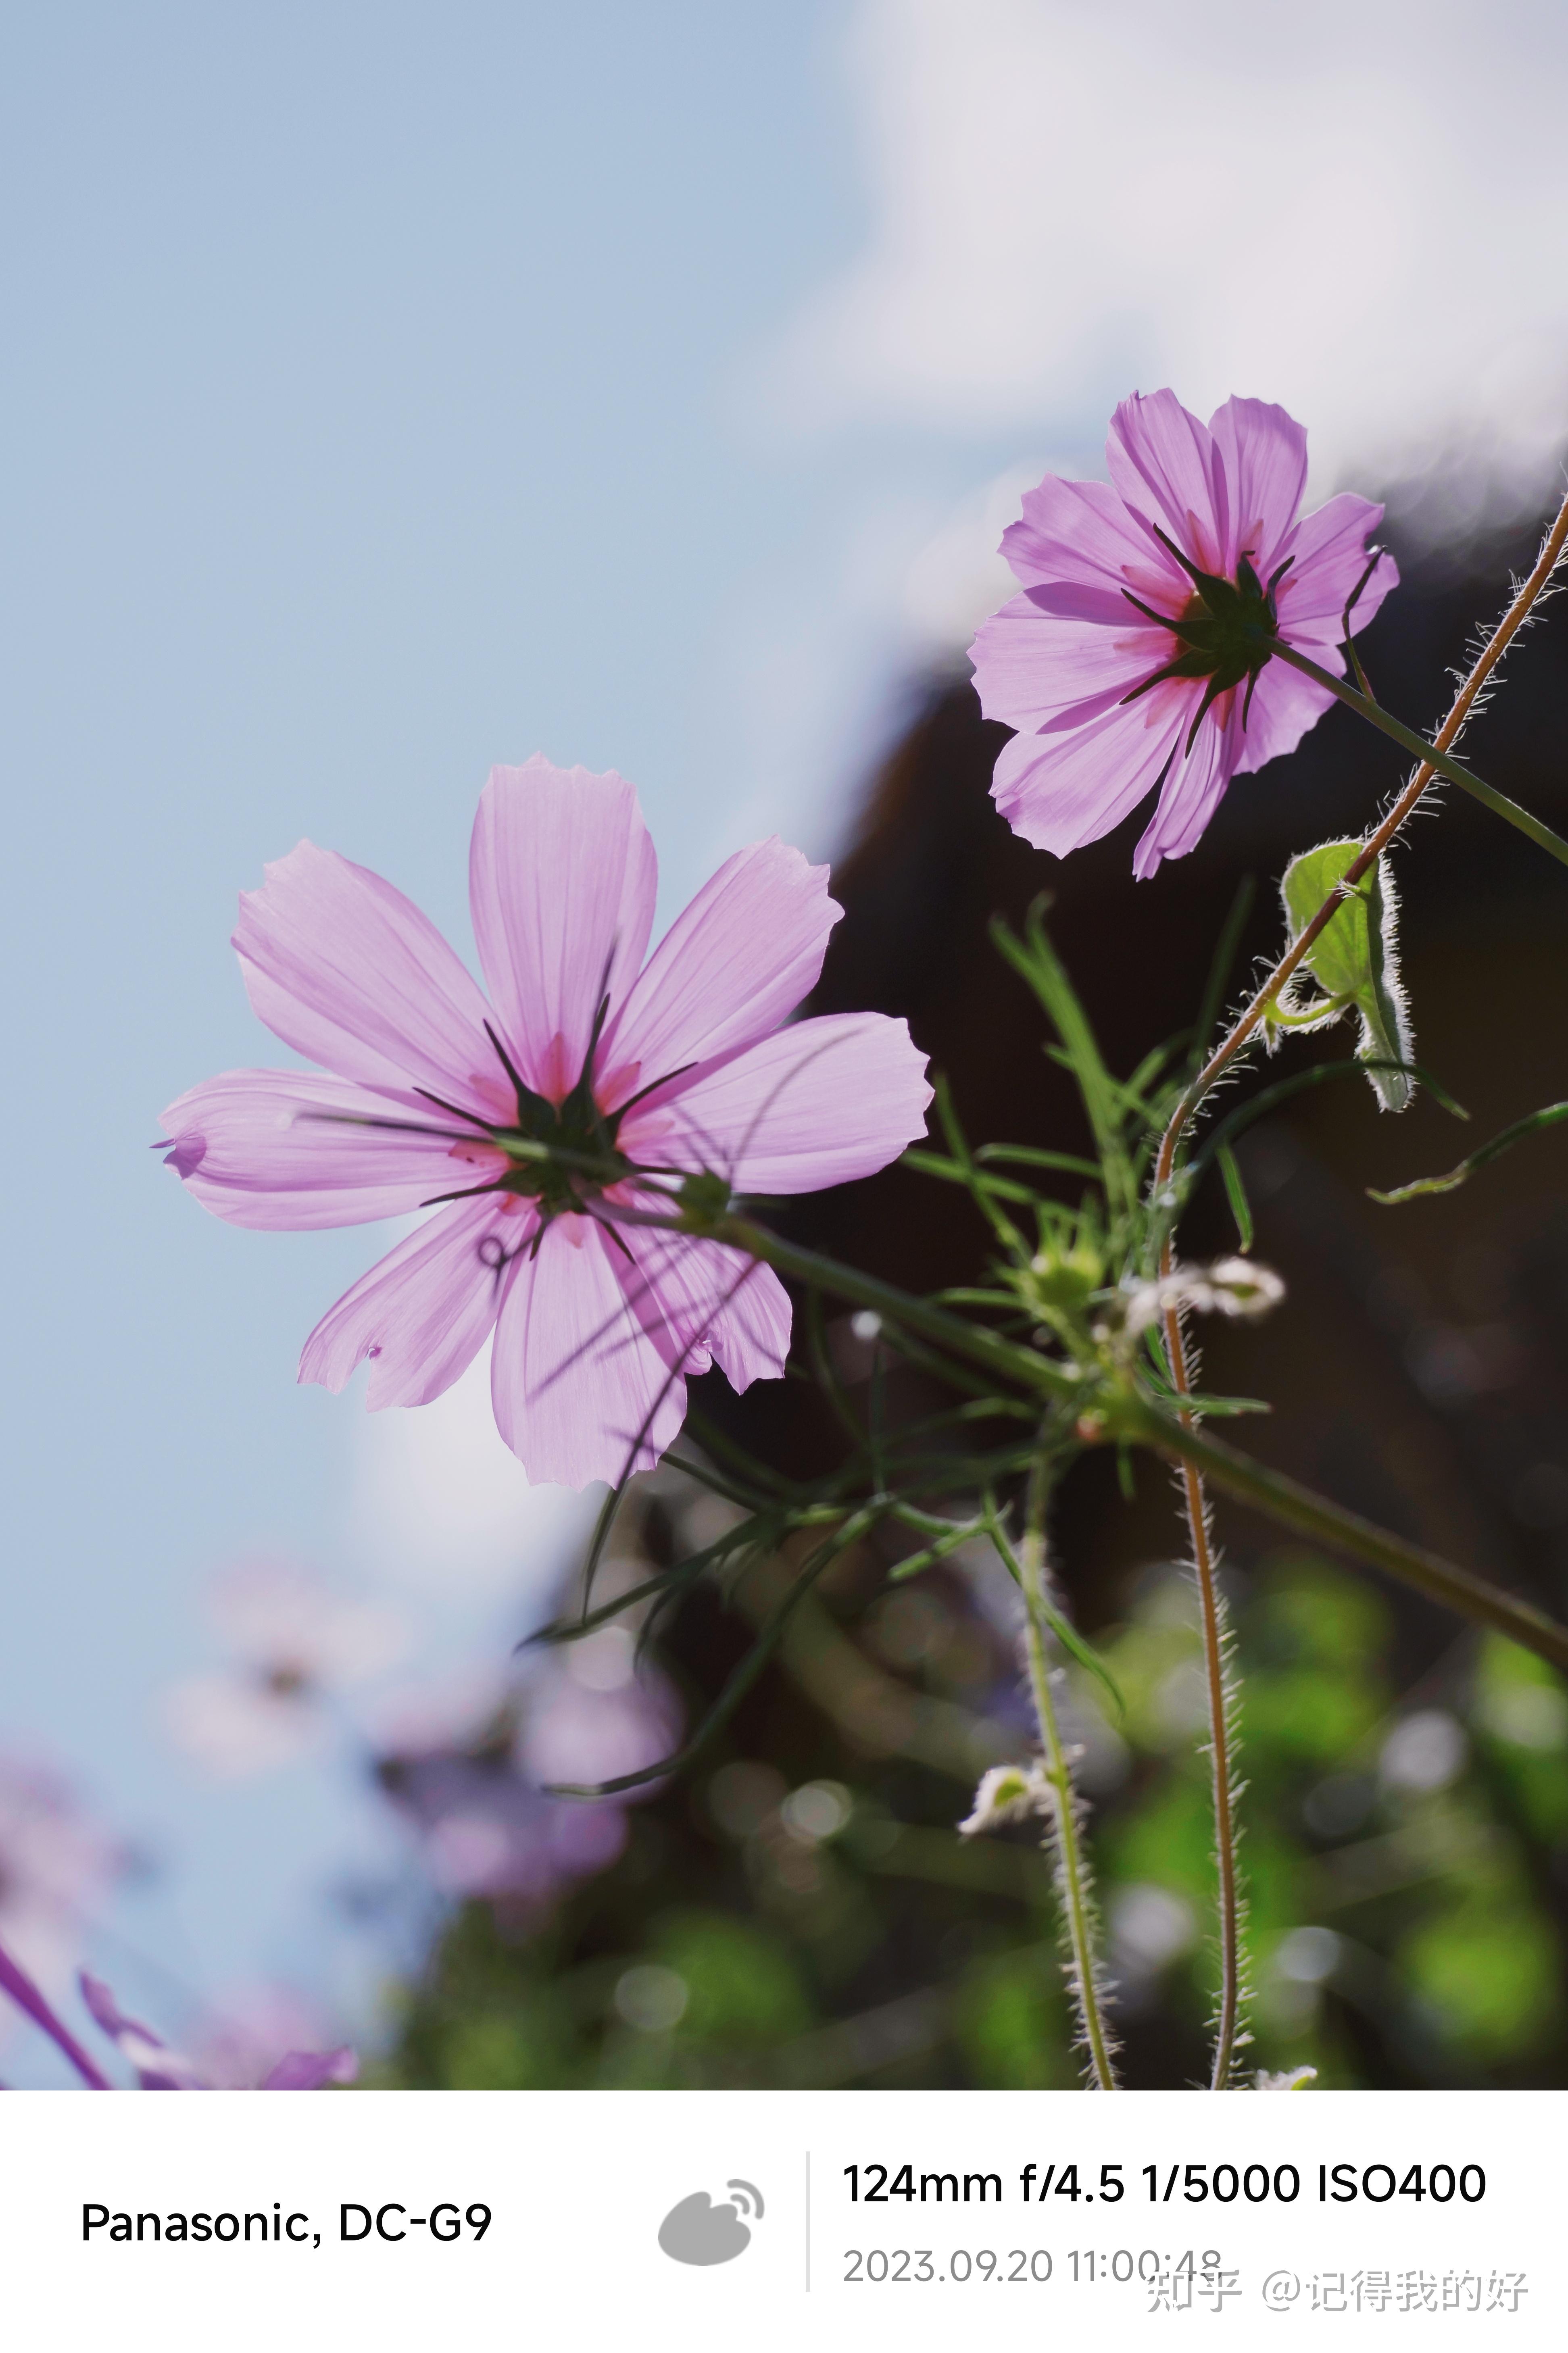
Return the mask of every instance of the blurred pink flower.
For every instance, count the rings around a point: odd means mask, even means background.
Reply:
[[[239,1775],[290,1762],[318,1746],[329,1727],[323,1703],[355,1682],[376,1674],[400,1656],[409,1639],[404,1619],[392,1609],[335,1595],[317,1575],[291,1562],[261,1560],[238,1565],[215,1580],[211,1612],[238,1656],[230,1668],[189,1678],[174,1687],[164,1701],[164,1720],[175,1741],[212,1770]]]
[[[241,1988],[222,1997],[190,2040],[193,2063],[204,2081],[217,2089],[242,2089],[262,2084],[280,2064],[323,2042],[323,2022],[314,2006],[286,1987],[265,1983]]]
[[[539,1785],[555,1781],[591,1784],[655,1766],[679,1746],[683,1722],[680,1702],[666,1678],[647,1662],[634,1671],[633,1644],[622,1627],[609,1626],[547,1658],[522,1692],[490,1693],[465,1723],[455,1721],[450,1705],[433,1714],[403,1714],[408,1741],[381,1757],[376,1772],[385,1793],[419,1833],[426,1868],[443,1894],[483,1897],[536,1909],[548,1905],[568,1883],[607,1868],[626,1844],[626,1805],[652,1789],[608,1800],[559,1799]]]
[[[1342,611],[1358,588],[1351,626],[1364,628],[1399,578],[1392,557],[1366,551],[1383,508],[1346,492],[1298,520],[1307,467],[1307,433],[1278,406],[1233,397],[1203,426],[1168,389],[1126,400],[1114,414],[1107,446],[1110,484],[1044,477],[1001,543],[1022,591],[982,626],[970,650],[984,713],[1018,730],[998,757],[992,793],[1004,818],[1031,844],[1061,856],[1107,834],[1155,786],[1160,799],[1133,859],[1139,878],[1193,849],[1232,778],[1293,749],[1333,697],[1265,649],[1276,635],[1341,676]]]
[[[872,1173],[923,1132],[929,1091],[905,1023],[870,1013],[780,1026],[816,981],[836,909],[821,870],[775,839],[736,852],[713,877],[647,962],[657,862],[631,787],[616,775],[559,770],[540,758],[491,774],[473,830],[470,881],[474,929],[492,1003],[418,910],[378,877],[305,841],[244,897],[235,942],[253,1008],[279,1036],[331,1074],[245,1070],[198,1085],[164,1113],[170,1162],[206,1208],[236,1224],[267,1229],[334,1227],[444,1205],[341,1298],[305,1343],[300,1377],[338,1390],[368,1357],[370,1408],[426,1403],[451,1387],[494,1328],[492,1394],[499,1429],[534,1479],[579,1486],[654,1462],[682,1424],[685,1375],[718,1364],[737,1388],[782,1372],[791,1318],[774,1273],[730,1250],[637,1219],[669,1204],[638,1171],[717,1172],[737,1190],[779,1194],[814,1189]]]
[[[110,1988],[83,1971],[77,1981],[80,1996],[92,2020],[135,2070],[138,2088],[145,2090],[192,2090],[219,2088],[214,2081],[148,2028],[122,2011]],[[90,2053],[65,2024],[29,1974],[0,1943],[0,1991],[54,2042],[90,2089],[114,2088]],[[353,2081],[359,2068],[356,2054],[347,2045],[325,2052],[290,2049],[268,2068],[253,2088],[279,2090],[315,2089]]]
[[[29,1974],[49,1988],[64,1987],[79,1950],[87,1919],[125,1868],[124,1851],[86,1813],[65,1780],[48,1767],[16,1757],[0,1756],[0,1939]]]
[[[632,1640],[623,1626],[609,1625],[579,1642],[566,1645],[564,1664],[548,1668],[531,1689],[517,1738],[517,1759],[529,1777],[542,1785],[591,1786],[643,1771],[668,1757],[680,1742],[682,1714],[673,1685],[648,1662],[634,1670]]]
[[[81,1997],[96,2024],[110,2038],[136,2072],[139,2088],[150,2090],[189,2090],[236,2088],[233,2084],[219,2084],[187,2057],[167,2045],[153,2031],[122,2012],[110,1988],[83,1971],[79,1981]],[[357,2056],[348,2046],[326,2052],[287,2051],[239,2088],[303,2090],[352,2082],[357,2073]]]

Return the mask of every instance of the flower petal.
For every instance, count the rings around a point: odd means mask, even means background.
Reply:
[[[287,2052],[257,2087],[263,2090],[313,2090],[353,2082],[358,2072],[358,2055],[352,2046],[344,2045],[323,2052]]]
[[[90,2088],[107,2090],[112,2088],[108,2078],[52,2009],[40,1989],[4,1947],[0,1944],[0,1990],[58,2047]]]
[[[1124,600],[1101,591],[1042,586],[1011,600],[983,624],[969,651],[984,715],[1034,733],[1086,722],[1112,707],[1181,649],[1172,634],[1141,618]],[[1104,597],[1106,611],[1093,617],[1061,610],[1063,598]]]
[[[1229,525],[1222,568],[1227,576],[1234,576],[1241,553],[1247,551],[1259,575],[1266,583],[1280,558],[1284,543],[1298,516],[1307,476],[1307,433],[1281,406],[1254,399],[1233,397],[1210,418],[1210,429],[1227,484]]]
[[[1190,756],[1179,750],[1163,786],[1154,815],[1135,849],[1133,870],[1137,879],[1150,879],[1163,860],[1185,855],[1195,846],[1237,767],[1242,739],[1240,723],[1243,693],[1234,689],[1218,698],[1199,729]]]
[[[743,1282],[729,1291],[726,1303],[708,1327],[707,1343],[714,1361],[736,1390],[744,1391],[756,1377],[782,1377],[786,1366],[792,1326],[792,1303],[774,1270],[756,1261]],[[697,1247],[726,1261],[734,1255],[713,1244],[702,1243]]]
[[[1112,830],[1160,778],[1201,698],[1202,681],[1167,681],[1131,705],[1118,706],[1069,733],[1016,734],[998,756],[991,795],[1012,829],[1035,847],[1061,857]]]
[[[1107,439],[1107,456],[1112,484],[1133,513],[1163,530],[1192,560],[1207,571],[1224,571],[1229,539],[1229,510],[1224,472],[1209,429],[1180,403],[1173,392],[1164,388],[1150,396],[1134,395],[1116,409]]]
[[[743,849],[725,862],[673,924],[632,990],[620,1018],[613,1024],[603,1060],[636,1069],[641,1088],[693,1062],[713,1060],[776,1029],[816,984],[828,938],[842,912],[828,894],[829,869],[810,866],[801,853],[775,837]]]
[[[860,1178],[884,1166],[925,1133],[925,1113],[933,1095],[925,1077],[926,1059],[913,1043],[906,1022],[874,1013],[819,1017],[791,1026],[681,1082],[639,1107],[621,1132],[622,1149],[646,1164],[716,1170],[739,1192],[797,1193]]]
[[[771,1268],[722,1245],[644,1226],[627,1225],[618,1228],[631,1252],[642,1279],[641,1287],[622,1270],[632,1305],[664,1352],[679,1359],[684,1373],[695,1374],[715,1361],[736,1389],[744,1390],[757,1377],[780,1377],[785,1368],[792,1320],[790,1298]]]
[[[1273,758],[1291,752],[1335,700],[1330,692],[1276,658],[1258,676],[1236,765],[1238,773],[1255,773]],[[1314,659],[1339,676],[1344,670],[1343,659],[1336,646],[1310,645]]]
[[[252,1008],[278,1037],[327,1070],[370,1085],[405,1089],[413,1082],[482,1110],[489,1097],[479,1092],[497,1067],[482,1027],[487,1008],[475,982],[428,919],[391,884],[347,860],[303,840],[288,857],[267,867],[265,887],[241,895],[239,923],[233,936]]]
[[[1021,519],[1004,532],[1000,548],[1024,588],[1065,582],[1120,595],[1127,587],[1160,610],[1180,611],[1191,594],[1190,579],[1111,484],[1047,476],[1022,497]]]
[[[481,963],[513,1055],[526,1082],[556,1102],[575,1084],[586,1057],[596,1010],[607,988],[614,1003],[622,1001],[646,954],[657,886],[657,861],[632,786],[617,774],[558,769],[537,754],[520,767],[494,767],[481,799],[471,844],[471,907]]]
[[[626,1288],[626,1275],[641,1294],[647,1284],[596,1220],[569,1214],[556,1218],[546,1229],[536,1257],[519,1261],[507,1274],[492,1365],[492,1398],[500,1432],[523,1462],[529,1479],[579,1489],[595,1481],[617,1482],[630,1470],[651,1469],[678,1432],[685,1412],[685,1381],[647,1329]]]
[[[110,1987],[81,1970],[77,1980],[82,1999],[96,2024],[115,2044],[136,2070],[139,2087],[144,2090],[183,2090],[208,2088],[204,2080],[187,2059],[169,2047],[149,2029],[122,2011]]]
[[[302,1351],[298,1378],[340,1392],[362,1360],[372,1360],[366,1404],[369,1409],[429,1403],[444,1393],[467,1368],[496,1321],[502,1269],[533,1234],[533,1216],[508,1214],[493,1196],[440,1210],[379,1261],[330,1309],[310,1335]]]
[[[463,1147],[441,1134],[425,1137],[396,1125],[370,1127],[348,1123],[370,1120],[448,1127],[456,1138],[462,1129],[416,1095],[376,1092],[340,1080],[301,1071],[246,1070],[224,1073],[188,1091],[162,1113],[163,1131],[173,1146],[168,1157],[194,1196],[212,1213],[240,1227],[267,1229],[310,1229],[342,1226],[410,1213],[435,1194],[483,1179],[474,1161],[452,1156]]]
[[[1291,570],[1280,583],[1277,600],[1281,633],[1290,640],[1326,636],[1338,643],[1344,607],[1369,562],[1367,543],[1383,519],[1383,507],[1351,492],[1340,493],[1302,521],[1281,551],[1295,557]],[[1385,552],[1358,598],[1351,620],[1356,634],[1372,619],[1385,596],[1399,584],[1395,561]]]

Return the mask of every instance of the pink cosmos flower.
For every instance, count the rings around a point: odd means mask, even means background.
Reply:
[[[647,960],[657,861],[631,786],[617,775],[560,770],[538,758],[492,773],[474,824],[470,872],[471,913],[490,1003],[424,915],[380,877],[303,841],[242,904],[235,944],[253,1008],[276,1034],[327,1073],[249,1070],[196,1086],[164,1113],[170,1161],[205,1208],[235,1224],[265,1229],[330,1227],[440,1208],[347,1292],[307,1339],[299,1377],[338,1391],[368,1358],[370,1408],[428,1403],[456,1381],[494,1329],[491,1389],[498,1426],[533,1479],[578,1486],[652,1464],[681,1427],[686,1375],[717,1364],[737,1388],[783,1371],[791,1320],[788,1297],[772,1271],[724,1247],[647,1222],[684,1176],[715,1171],[738,1192],[792,1194],[869,1175],[922,1133],[930,1091],[905,1023],[870,1013],[783,1024],[817,979],[836,908],[825,875],[776,839],[739,850],[719,869]]]
[[[1139,879],[1194,848],[1231,779],[1293,749],[1333,697],[1266,650],[1276,635],[1341,676],[1342,614],[1354,597],[1352,628],[1365,627],[1399,578],[1392,557],[1366,550],[1383,509],[1348,492],[1298,520],[1307,467],[1306,432],[1278,406],[1233,397],[1203,426],[1168,389],[1126,400],[1114,415],[1107,444],[1109,484],[1045,476],[1001,543],[1023,591],[982,626],[970,650],[984,712],[1019,731],[998,756],[992,795],[1012,828],[1034,846],[1063,856],[1108,832],[1155,786],[1156,811],[1134,854]]]

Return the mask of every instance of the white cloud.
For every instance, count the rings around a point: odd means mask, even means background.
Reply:
[[[1309,11],[1239,0],[863,0],[852,26],[847,61],[870,176],[871,224],[864,248],[761,358],[754,396],[795,427],[895,422],[949,433],[1075,437],[1128,390],[1170,381],[1202,413],[1235,390],[1280,399],[1312,427],[1318,478],[1396,471],[1444,448],[1501,436],[1517,472],[1541,473],[1568,417],[1568,13],[1535,0],[1498,0],[1483,13],[1450,0],[1318,0]]]
[[[529,1486],[522,1466],[498,1435],[491,1405],[489,1345],[446,1395],[428,1405],[361,1415],[355,1426],[350,1502],[350,1537],[366,1564],[391,1582],[440,1593],[453,1603],[499,1600],[535,1614],[548,1606],[575,1547],[589,1529],[598,1501],[556,1486]]]

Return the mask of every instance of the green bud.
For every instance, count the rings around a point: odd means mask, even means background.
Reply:
[[[1104,1261],[1097,1251],[1080,1242],[1068,1250],[1048,1245],[1035,1255],[1021,1284],[1025,1300],[1040,1319],[1056,1328],[1081,1324],[1086,1318],[1091,1296],[1102,1287],[1105,1278]]]
[[[1281,1002],[1277,1027],[1309,1029],[1323,1026],[1354,1011],[1361,1031],[1357,1058],[1363,1061],[1411,1062],[1413,1038],[1406,997],[1399,978],[1397,954],[1397,897],[1389,863],[1381,854],[1373,866],[1352,886],[1303,958],[1322,993],[1320,997]],[[1359,839],[1330,842],[1293,859],[1282,881],[1281,893],[1290,937],[1296,939],[1364,849]],[[1378,1069],[1367,1073],[1383,1109],[1403,1112],[1414,1097],[1414,1081],[1402,1070]]]
[[[727,1180],[716,1172],[704,1171],[686,1176],[680,1186],[678,1198],[689,1230],[703,1232],[714,1227],[728,1213],[731,1201],[731,1190]]]

